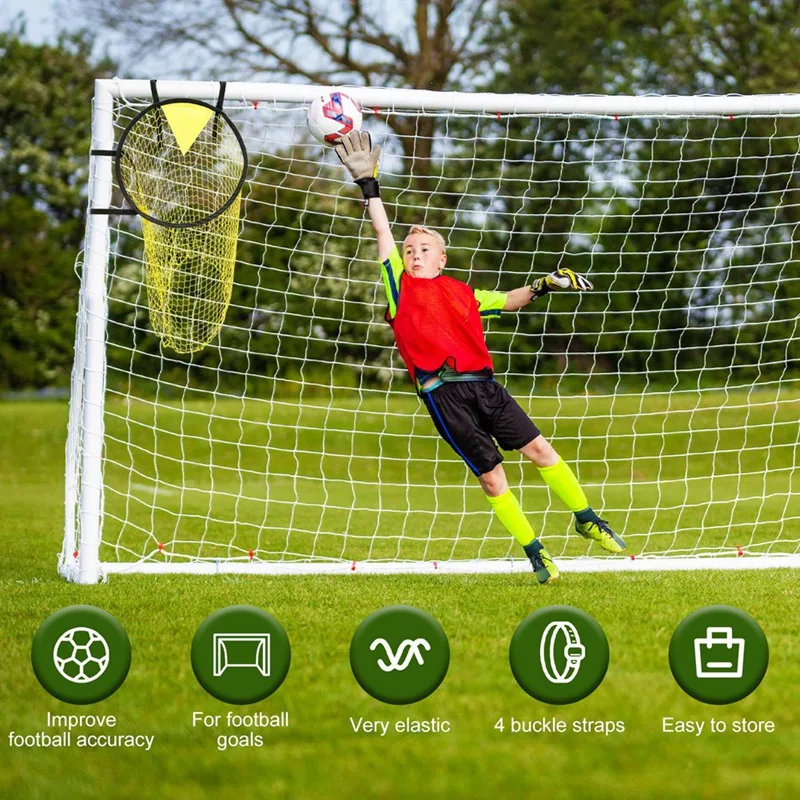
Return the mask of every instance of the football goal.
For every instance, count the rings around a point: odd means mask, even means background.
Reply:
[[[334,86],[113,80],[96,82],[86,241],[78,260],[80,291],[66,458],[65,531],[58,569],[66,579],[91,584],[114,572],[315,573],[528,571],[520,549],[492,515],[474,475],[439,436],[413,389],[384,318],[386,304],[374,240],[361,197],[332,150],[311,137],[305,121],[309,102]],[[563,265],[588,275],[593,293],[547,296],[516,312],[486,318],[485,329],[497,376],[576,471],[592,506],[627,540],[626,556],[606,556],[574,533],[574,519],[517,452],[505,453],[506,473],[532,525],[564,571],[800,566],[800,95],[623,97],[468,94],[352,87],[345,90],[363,108],[363,126],[382,147],[381,189],[397,242],[414,222],[436,228],[448,243],[447,273],[478,289],[509,291]]]

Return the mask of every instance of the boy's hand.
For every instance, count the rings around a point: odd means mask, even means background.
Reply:
[[[366,179],[377,179],[380,150],[380,146],[372,147],[369,132],[353,130],[339,139],[339,143],[335,146],[335,150],[342,163],[347,169],[356,183]]]
[[[538,298],[552,291],[591,291],[594,287],[589,280],[568,268],[560,268],[546,276],[537,278],[529,288],[533,297]]]

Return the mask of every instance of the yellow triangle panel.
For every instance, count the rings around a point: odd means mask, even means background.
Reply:
[[[161,106],[179,147],[183,155],[187,153],[214,113],[212,109],[192,103],[174,103]]]

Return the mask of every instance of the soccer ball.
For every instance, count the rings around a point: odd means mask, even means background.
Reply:
[[[311,104],[307,113],[307,124],[314,137],[321,142],[330,145],[335,145],[341,136],[353,130],[360,130],[362,122],[362,112],[357,102],[343,92],[333,92],[316,98]]]
[[[100,677],[108,667],[110,654],[107,642],[96,630],[84,627],[75,627],[63,633],[54,646],[53,659],[58,672],[69,681],[75,683],[89,683]]]

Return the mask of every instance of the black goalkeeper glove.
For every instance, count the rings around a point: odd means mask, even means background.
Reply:
[[[335,151],[342,163],[350,173],[354,181],[361,189],[366,204],[372,197],[380,197],[379,186],[377,178],[380,153],[380,146],[372,147],[369,132],[353,130],[339,139],[339,143],[335,147]]]
[[[533,283],[529,288],[533,298],[538,298],[552,291],[591,291],[594,287],[589,280],[568,268],[560,268],[545,276],[535,279]]]

